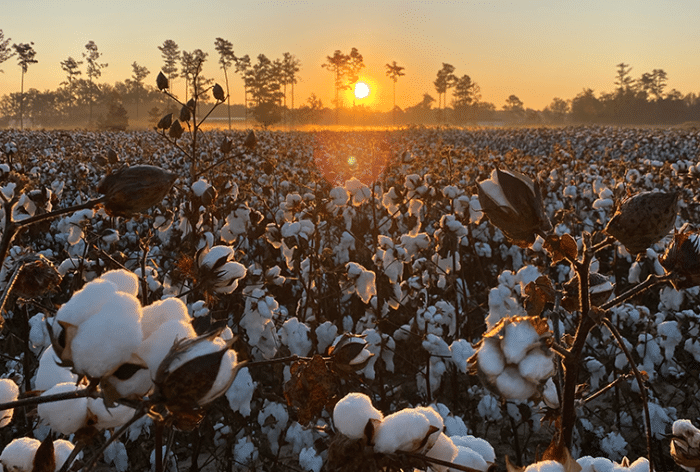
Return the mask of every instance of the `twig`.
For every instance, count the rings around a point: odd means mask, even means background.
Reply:
[[[645,420],[645,428],[649,466],[650,472],[654,472],[654,465],[652,453],[652,442],[650,416],[648,406],[648,397],[642,376],[637,367],[635,362],[625,344],[623,338],[615,326],[609,318],[605,317],[601,320],[614,336],[618,344],[623,351],[629,362],[639,387],[641,396]]]
[[[100,394],[94,389],[88,387],[80,390],[70,392],[66,392],[49,395],[44,395],[25,398],[11,402],[8,402],[0,404],[0,411],[28,406],[37,405],[43,403],[75,399],[85,397],[100,398]]]

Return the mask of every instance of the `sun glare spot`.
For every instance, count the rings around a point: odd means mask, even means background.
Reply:
[[[347,162],[350,167],[354,167],[356,165],[357,161],[355,156],[349,156],[347,160]]]
[[[358,99],[362,99],[366,98],[369,94],[370,93],[370,89],[366,82],[358,82],[355,84],[354,93],[356,98]]]

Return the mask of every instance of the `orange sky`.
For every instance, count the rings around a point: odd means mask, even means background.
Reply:
[[[59,63],[70,56],[80,59],[87,41],[94,40],[108,65],[99,81],[111,83],[129,78],[134,60],[152,72],[146,80],[153,84],[162,62],[157,46],[172,38],[184,51],[199,48],[210,54],[203,74],[223,83],[223,74],[216,64],[215,37],[222,37],[232,42],[236,55],[248,54],[253,58],[262,53],[275,60],[288,51],[302,61],[298,84],[295,88],[295,106],[302,105],[313,92],[328,106],[333,105],[333,75],[320,66],[337,48],[346,54],[355,46],[364,57],[363,77],[374,85],[367,105],[388,111],[392,104],[391,82],[385,75],[385,64],[396,61],[407,69],[397,84],[397,106],[404,107],[418,103],[425,92],[438,99],[432,82],[444,61],[455,66],[458,77],[466,73],[481,87],[482,99],[501,108],[509,95],[516,94],[528,108],[542,109],[556,97],[571,99],[586,86],[598,92],[613,91],[616,63],[630,63],[633,78],[660,68],[668,72],[668,90],[675,88],[684,93],[700,91],[700,30],[697,26],[700,4],[697,0],[675,0],[633,1],[629,0],[441,1],[232,1],[70,0],[49,2],[32,0],[0,0],[0,27],[13,44],[33,41],[39,63],[31,66],[25,80],[25,88],[56,89],[65,78]],[[0,65],[0,95],[20,90],[20,70],[14,58]],[[231,81],[233,102],[243,102],[242,81],[237,76]]]

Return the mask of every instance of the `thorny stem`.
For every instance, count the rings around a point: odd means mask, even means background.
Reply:
[[[629,362],[639,387],[645,419],[645,428],[647,447],[647,452],[649,463],[649,468],[650,472],[654,472],[654,463],[652,455],[652,442],[650,416],[648,406],[648,398],[643,378],[637,367],[635,362],[624,342],[623,337],[609,318],[604,317],[602,323],[610,330]]]

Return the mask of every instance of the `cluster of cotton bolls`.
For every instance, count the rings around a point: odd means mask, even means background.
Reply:
[[[386,416],[374,407],[371,400],[367,395],[359,393],[351,393],[342,398],[336,405],[333,411],[333,423],[337,432],[349,440],[362,442],[371,447],[372,451],[379,454],[412,453],[424,454],[429,463],[431,458],[442,462],[430,465],[432,471],[447,472],[453,469],[443,463],[449,463],[485,472],[495,461],[495,454],[493,448],[487,441],[467,435],[448,436],[445,432],[445,420],[438,410],[433,407],[422,407],[406,408]]]
[[[8,472],[28,472],[38,469],[34,469],[37,452],[42,444],[38,439],[30,438],[18,438],[13,440],[5,447],[0,455],[0,472],[4,470]],[[74,446],[70,441],[60,439],[53,441],[52,445],[55,465],[55,471],[59,471],[74,450]],[[82,458],[82,453],[79,453],[78,458]],[[48,470],[44,468],[37,470]]]
[[[484,381],[487,386],[505,398],[515,400],[526,400],[539,396],[544,388],[544,401],[553,407],[559,404],[553,384],[547,389],[545,385],[555,372],[555,365],[552,352],[546,347],[545,339],[551,335],[546,321],[538,317],[517,316],[503,319],[486,334],[479,343],[476,354],[469,360],[474,370]]]

